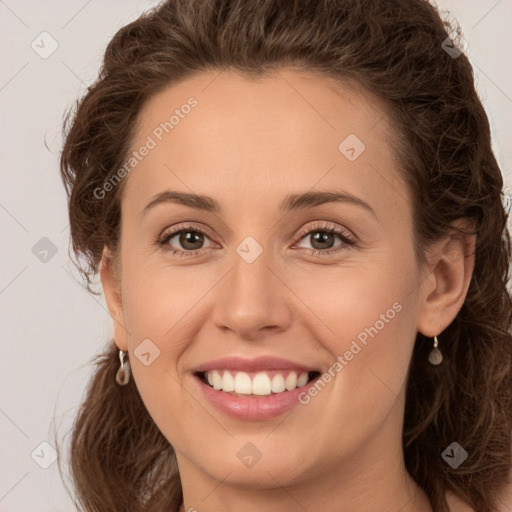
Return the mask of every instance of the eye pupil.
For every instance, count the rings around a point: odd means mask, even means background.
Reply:
[[[323,249],[327,248],[322,244],[328,243],[326,244],[330,245],[329,242],[333,242],[333,237],[334,237],[333,233],[323,232],[324,231],[319,231],[312,235],[313,240],[320,243],[320,247],[316,247],[319,249]],[[314,247],[314,245],[312,242],[312,246]]]
[[[199,249],[202,244],[201,234],[197,232],[188,230],[190,231],[183,231],[180,235],[180,244],[185,248],[193,250]],[[186,244],[194,244],[194,238],[196,238],[195,243],[199,242],[199,246],[194,246],[190,247]]]

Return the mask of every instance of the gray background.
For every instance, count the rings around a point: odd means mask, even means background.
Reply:
[[[69,234],[65,193],[58,172],[62,117],[64,112],[95,78],[105,46],[116,30],[156,3],[148,0],[101,1],[97,0],[46,1],[0,0],[0,38],[2,53],[0,72],[0,101],[2,133],[0,208],[0,224],[2,236],[0,294],[2,348],[0,362],[0,512],[73,511],[52,456],[52,420],[54,414],[61,437],[67,432],[90,373],[87,363],[112,334],[111,322],[103,298],[90,295],[77,280],[77,273],[68,258]],[[436,5],[449,12],[461,23],[468,46],[467,52],[475,68],[478,89],[491,121],[495,150],[508,187],[512,187],[511,155],[512,74],[510,65],[512,0],[439,0]],[[52,38],[39,35],[46,30],[58,44],[57,50],[46,59],[39,55],[51,49]]]

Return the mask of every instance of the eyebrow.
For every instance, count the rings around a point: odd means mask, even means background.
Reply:
[[[315,191],[298,194],[291,194],[285,197],[279,206],[279,210],[283,213],[317,206],[328,203],[345,203],[355,205],[363,208],[377,218],[376,213],[370,205],[361,199],[347,192],[342,191],[338,192],[326,191]],[[164,203],[171,203],[180,204],[195,209],[213,213],[221,213],[221,206],[219,202],[208,196],[167,190],[154,196],[144,209],[142,214],[145,214],[156,205]]]

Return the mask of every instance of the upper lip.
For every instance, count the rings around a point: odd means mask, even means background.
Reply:
[[[269,370],[288,370],[302,372],[313,372],[318,370],[314,368],[288,360],[282,358],[270,356],[262,356],[255,358],[249,359],[236,356],[230,356],[210,361],[200,365],[195,371],[199,373],[215,370],[229,370],[251,372],[255,372]]]

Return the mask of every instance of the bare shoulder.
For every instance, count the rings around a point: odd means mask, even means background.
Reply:
[[[465,502],[450,491],[446,491],[446,499],[448,503],[450,512],[475,512],[475,510]]]

